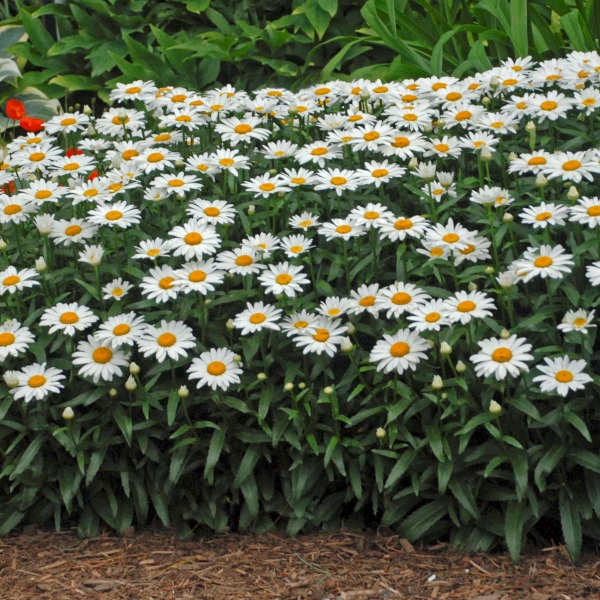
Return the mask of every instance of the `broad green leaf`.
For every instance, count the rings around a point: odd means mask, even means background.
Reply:
[[[569,496],[567,489],[561,488],[559,495],[559,505],[561,526],[566,547],[573,562],[578,562],[581,553],[583,536],[582,533],[581,518],[573,502]]]
[[[445,498],[440,498],[421,507],[412,513],[402,522],[401,529],[404,535],[409,541],[413,542],[422,538],[430,529],[436,525],[438,521],[447,515],[447,502]]]
[[[513,561],[518,562],[520,558],[521,550],[524,536],[525,512],[523,504],[519,502],[509,502],[506,508],[504,530],[504,537],[511,557]]]
[[[207,455],[203,476],[212,485],[214,468],[219,460],[225,441],[225,432],[220,429],[215,429],[212,434]]]

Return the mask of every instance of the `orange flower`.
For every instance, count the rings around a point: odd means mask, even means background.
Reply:
[[[19,120],[26,115],[25,105],[19,100],[13,98],[8,100],[6,104],[5,110],[6,114],[10,119],[15,120]]]
[[[41,119],[27,116],[23,116],[19,122],[20,126],[25,130],[29,132],[38,132],[42,130],[44,126],[44,121]]]

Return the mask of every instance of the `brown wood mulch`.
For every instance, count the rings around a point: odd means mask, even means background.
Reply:
[[[252,600],[379,600],[383,599],[440,600],[600,600],[600,555],[588,553],[577,567],[572,565],[563,547],[546,548],[524,556],[519,564],[513,564],[506,554],[474,554],[461,553],[444,544],[428,547],[415,547],[398,536],[346,531],[289,537],[280,534],[250,535],[229,534],[192,541],[181,541],[170,531],[146,531],[123,537],[108,535],[80,540],[73,532],[30,531],[0,538],[0,598],[14,600],[132,599],[149,600],[175,599]]]

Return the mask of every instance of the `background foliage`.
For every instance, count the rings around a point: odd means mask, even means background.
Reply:
[[[23,25],[28,37],[11,48],[27,68],[20,85],[37,87],[50,97],[85,102],[96,96],[106,101],[108,87],[118,81],[149,79],[164,85],[177,85],[197,89],[228,83],[245,90],[267,85],[282,86],[294,89],[329,78],[380,78],[389,80],[404,77],[448,74],[460,76],[490,68],[501,59],[529,55],[537,59],[562,55],[566,49],[597,50],[600,36],[600,5],[593,0],[484,0],[465,2],[461,0],[366,0],[313,0],[261,3],[250,0],[233,3],[223,0],[184,0],[165,2],[150,0],[74,0],[63,3],[17,1],[14,9],[4,8],[5,23]]]

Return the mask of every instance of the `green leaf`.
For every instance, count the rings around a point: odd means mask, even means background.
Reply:
[[[199,14],[203,12],[209,8],[210,4],[210,0],[188,0],[185,4],[186,9],[190,12],[194,13]]]
[[[41,20],[35,18],[24,9],[19,10],[19,17],[28,36],[31,44],[35,47],[38,52],[45,54],[55,41],[45,28]]]
[[[409,515],[402,523],[401,530],[409,541],[413,542],[422,538],[441,519],[448,514],[447,506],[447,502],[445,498],[441,498],[424,505]]]
[[[566,488],[561,488],[559,495],[559,505],[561,526],[566,547],[573,562],[578,562],[581,552],[583,537],[580,516],[575,505],[571,499]]]
[[[250,446],[246,451],[240,462],[236,476],[232,484],[234,488],[240,486],[253,472],[254,468],[260,457],[260,449],[255,446]]]
[[[417,453],[415,450],[409,449],[404,451],[390,472],[387,478],[384,486],[386,489],[392,487],[405,473],[416,457]]]
[[[511,450],[507,454],[511,463],[515,477],[515,487],[518,500],[521,501],[525,496],[527,492],[528,482],[528,454],[524,451],[516,451]]]
[[[212,434],[207,455],[203,476],[211,485],[213,481],[213,473],[222,451],[225,440],[225,432],[220,429],[215,429]]]
[[[523,504],[519,502],[509,502],[507,506],[505,514],[504,537],[511,557],[513,561],[518,562],[520,558],[522,544],[524,536],[525,512]]]
[[[575,9],[568,13],[560,16],[560,23],[566,34],[569,39],[571,45],[574,50],[583,51],[591,51],[597,49],[596,45],[591,34],[588,26],[583,16],[579,11]]]
[[[99,89],[100,85],[94,82],[90,77],[83,75],[73,75],[70,74],[66,75],[59,75],[52,78],[49,82],[51,84],[57,85],[64,88],[69,92],[82,91],[94,91]]]
[[[179,403],[179,395],[177,390],[172,390],[169,395],[167,406],[167,422],[168,426],[172,426],[175,420]]]
[[[539,490],[543,492],[546,486],[545,481],[545,476],[551,473],[562,459],[565,455],[566,451],[565,446],[557,445],[547,451],[537,464],[534,470],[534,481]]]
[[[338,9],[338,0],[318,0],[318,4],[322,9],[328,13],[331,18],[335,17]]]
[[[19,459],[14,469],[11,474],[10,479],[12,480],[23,473],[31,464],[38,454],[45,440],[45,436],[40,434],[32,440]]]
[[[587,450],[581,449],[569,453],[569,457],[575,462],[586,469],[593,471],[600,474],[600,456]]]
[[[528,0],[510,0],[510,25],[509,36],[513,45],[515,56],[522,57],[527,56],[529,52],[528,43]]]
[[[169,469],[169,480],[173,485],[177,484],[184,471],[187,462],[188,450],[187,445],[182,447],[178,447],[172,454]]]
[[[117,405],[113,412],[113,417],[118,426],[122,433],[128,446],[131,447],[132,440],[133,426],[132,420],[129,416],[125,414],[121,405]]]
[[[573,426],[588,442],[592,443],[591,435],[587,426],[585,422],[576,414],[567,408],[565,408],[564,415],[565,420]]]

